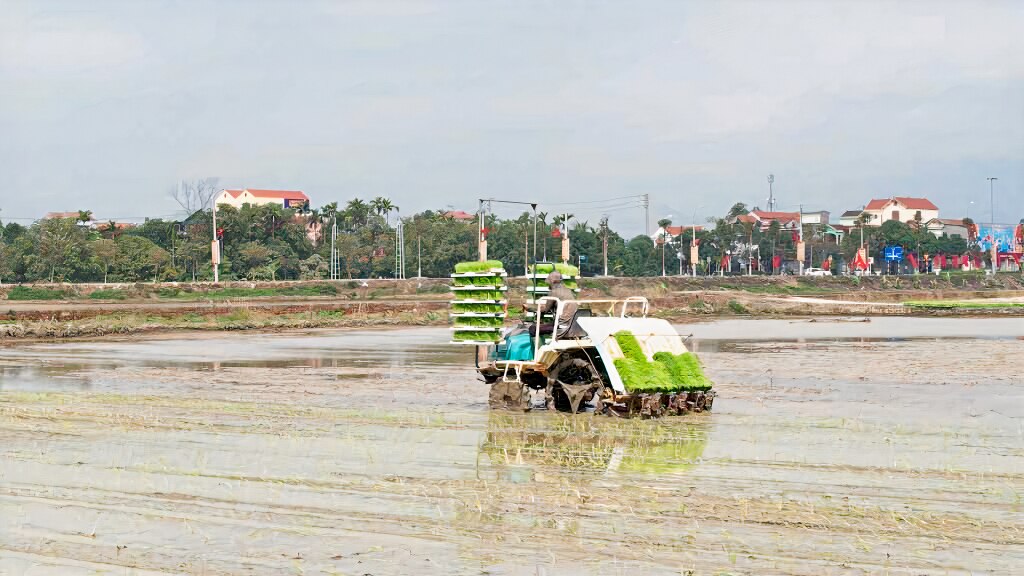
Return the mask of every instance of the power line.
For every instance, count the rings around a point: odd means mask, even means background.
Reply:
[[[643,194],[637,194],[639,195],[634,195],[610,198],[599,200],[571,202],[552,203],[548,202],[544,203],[544,206],[569,206],[573,205],[596,204],[630,199],[634,199],[638,201],[643,199],[645,195]]]

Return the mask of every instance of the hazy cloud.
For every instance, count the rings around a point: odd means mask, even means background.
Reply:
[[[928,195],[948,217],[962,217],[973,199],[972,217],[988,213],[987,175],[999,176],[997,210],[1004,221],[1024,217],[1024,6],[1017,2],[718,2],[558,3],[430,1],[300,2],[8,2],[0,9],[0,216],[37,217],[46,211],[90,208],[102,217],[172,214],[176,207],[165,191],[177,178],[219,176],[223,185],[302,188],[318,203],[384,194],[408,211],[450,205],[471,210],[480,196],[566,202],[651,193],[654,217],[670,213],[679,221],[724,211],[734,200],[764,205],[767,173],[774,171],[782,206],[845,211],[879,195]],[[614,203],[572,210],[593,221],[605,210],[618,225],[640,230],[640,211]]]

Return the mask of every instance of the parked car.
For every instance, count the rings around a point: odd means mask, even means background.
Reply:
[[[832,271],[820,268],[808,268],[804,270],[804,275],[811,276],[832,276]]]

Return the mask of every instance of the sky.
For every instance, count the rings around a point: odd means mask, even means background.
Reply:
[[[406,214],[427,209],[476,210],[478,198],[538,202],[543,212],[568,212],[593,225],[606,213],[612,226],[633,235],[645,227],[637,195],[650,194],[650,220],[668,217],[680,225],[724,213],[735,201],[766,208],[770,173],[779,210],[831,210],[834,218],[875,198],[923,195],[939,205],[941,217],[991,219],[989,176],[995,176],[995,220],[1013,223],[1024,217],[1024,1],[856,1],[638,2],[416,0],[326,1],[98,1],[0,0],[0,220],[29,222],[47,212],[91,209],[101,220],[175,216],[179,208],[168,192],[179,180],[216,177],[222,187],[301,189],[314,204],[387,196]],[[497,203],[494,212],[511,217],[520,207]]]

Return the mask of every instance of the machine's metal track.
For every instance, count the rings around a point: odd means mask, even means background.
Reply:
[[[716,394],[713,390],[665,394],[657,393],[617,394],[609,387],[604,386],[600,379],[573,383],[562,382],[558,377],[559,372],[553,372],[554,377],[549,377],[549,383],[545,391],[533,390],[522,382],[500,379],[491,385],[489,404],[491,408],[518,411],[529,411],[533,409],[550,409],[573,413],[588,411],[591,405],[594,413],[617,417],[653,418],[711,411]],[[543,403],[531,403],[531,396],[542,395]],[[566,368],[578,370],[583,367],[568,363]]]

